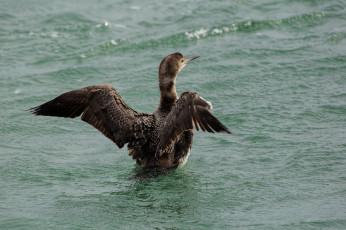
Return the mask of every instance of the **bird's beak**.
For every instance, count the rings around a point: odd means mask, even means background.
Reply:
[[[191,57],[187,57],[187,61],[188,63],[195,59],[199,58],[201,56],[193,56]]]

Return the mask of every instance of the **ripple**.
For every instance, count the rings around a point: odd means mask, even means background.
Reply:
[[[345,119],[346,117],[346,105],[323,105],[319,107],[322,109],[323,109],[323,111],[333,114],[336,114],[345,115]]]

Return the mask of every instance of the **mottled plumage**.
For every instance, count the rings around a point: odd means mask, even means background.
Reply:
[[[212,108],[210,103],[201,98],[197,93],[188,91],[181,94],[179,99],[176,93],[175,86],[175,81],[178,74],[187,63],[198,57],[184,57],[179,53],[174,53],[164,58],[160,65],[159,72],[160,104],[152,114],[140,113],[134,110],[127,105],[113,87],[109,85],[97,85],[67,92],[39,106],[29,109],[36,115],[65,117],[74,118],[82,115],[81,119],[86,122],[92,125],[121,148],[127,143],[129,154],[137,163],[147,167],[152,167],[156,166],[166,168],[178,167],[185,164],[191,148],[193,139],[193,126],[204,131],[213,132],[222,132],[231,133],[228,129],[209,112]]]

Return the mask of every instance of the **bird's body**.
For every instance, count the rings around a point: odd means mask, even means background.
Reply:
[[[197,130],[200,128],[204,131],[213,132],[223,132],[230,133],[227,128],[223,125],[209,112],[212,108],[210,103],[199,97],[197,93],[189,91],[181,94],[179,98],[176,93],[175,86],[175,81],[178,74],[183,67],[190,61],[198,57],[184,57],[179,53],[174,53],[164,58],[160,65],[159,71],[160,103],[154,112],[150,114],[137,112],[128,106],[112,86],[108,85],[99,85],[91,86],[65,93],[48,102],[33,108],[30,110],[36,115],[67,117],[73,118],[82,115],[81,119],[86,122],[92,125],[115,143],[120,149],[127,143],[129,154],[138,164],[148,167],[175,168],[185,164],[192,146],[193,136],[193,124]]]

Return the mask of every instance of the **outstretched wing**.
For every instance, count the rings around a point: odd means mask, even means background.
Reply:
[[[220,121],[209,112],[212,108],[211,104],[200,97],[194,92],[183,92],[175,105],[172,110],[167,116],[159,132],[159,137],[160,141],[156,153],[160,157],[166,149],[174,142],[176,138],[184,132],[184,131],[193,129],[193,124],[198,131],[200,129],[204,131],[213,132],[220,132],[231,133]]]
[[[136,116],[141,115],[129,107],[122,99],[113,87],[109,85],[96,85],[64,93],[56,98],[41,105],[30,109],[31,112],[36,115],[65,117],[74,118],[82,115],[81,119],[93,126],[114,142],[120,148],[129,141],[133,134],[133,124],[135,121]]]

